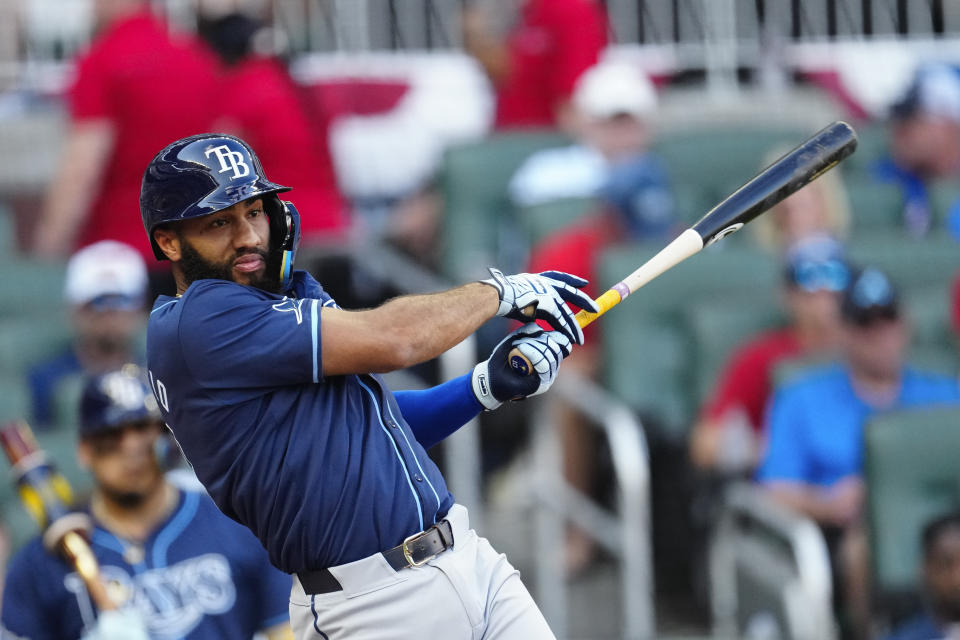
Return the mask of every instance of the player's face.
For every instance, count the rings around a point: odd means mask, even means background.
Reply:
[[[222,211],[206,216],[183,221],[177,225],[176,229],[180,252],[179,264],[188,283],[199,279],[212,278],[228,280],[273,291],[278,290],[279,252],[269,251],[270,230],[268,218],[264,211],[262,200],[258,198],[240,203]]]
[[[162,484],[162,474],[155,452],[155,447],[163,426],[158,421],[144,421],[129,424],[124,427],[85,437],[80,444],[80,457],[89,467],[99,489],[107,498],[120,505],[137,506]]]

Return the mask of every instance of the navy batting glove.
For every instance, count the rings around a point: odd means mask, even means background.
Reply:
[[[588,284],[587,280],[560,271],[548,271],[537,274],[525,273],[507,276],[497,269],[489,268],[492,278],[480,281],[497,289],[500,299],[500,306],[496,315],[518,320],[526,323],[538,318],[544,320],[556,331],[563,332],[569,340],[577,344],[583,344],[583,333],[567,303],[596,314],[599,310],[594,300],[578,289]],[[533,316],[527,315],[522,311],[529,306],[533,308]]]
[[[548,390],[555,378],[561,361],[571,352],[571,342],[565,334],[557,331],[545,331],[535,324],[531,323],[521,327],[510,334],[496,346],[489,359],[476,365],[471,380],[474,394],[487,410],[493,410],[500,406],[503,402],[538,395]],[[531,363],[533,371],[528,375],[520,374],[509,365],[509,353],[516,347]]]
[[[291,276],[287,290],[283,293],[292,294],[298,299],[312,298],[315,299],[322,299],[323,291],[322,287],[313,277],[310,273],[304,270],[295,270]]]

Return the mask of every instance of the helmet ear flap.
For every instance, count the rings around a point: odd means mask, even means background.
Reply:
[[[293,263],[300,238],[300,217],[299,213],[293,204],[287,201],[281,201],[278,197],[274,196],[265,203],[265,208],[270,221],[271,239],[271,245],[281,252],[280,270],[279,279],[282,291],[288,286],[293,267]]]

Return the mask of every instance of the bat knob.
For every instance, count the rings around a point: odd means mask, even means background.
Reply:
[[[532,364],[529,359],[525,356],[516,347],[508,353],[508,362],[511,369],[519,375],[526,376],[530,375],[532,371]]]

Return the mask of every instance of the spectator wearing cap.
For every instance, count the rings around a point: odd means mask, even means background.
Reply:
[[[842,295],[841,361],[809,372],[776,390],[767,418],[768,446],[756,476],[774,500],[818,522],[825,534],[840,584],[837,592],[855,632],[867,629],[869,605],[867,593],[867,548],[862,529],[862,510],[864,502],[862,431],[869,418],[877,414],[898,409],[960,402],[960,389],[955,378],[917,371],[905,365],[909,335],[897,293],[886,274],[871,266],[857,273]]]
[[[645,76],[632,67],[616,63],[604,63],[586,72],[578,82],[574,100],[583,123],[581,141],[573,146],[536,152],[521,166],[510,185],[512,197],[517,205],[534,205],[564,198],[594,197],[598,203],[584,218],[552,233],[532,249],[528,267],[533,272],[554,269],[583,275],[591,281],[586,289],[593,297],[602,293],[596,275],[598,261],[606,249],[643,241],[664,242],[678,230],[673,197],[665,173],[656,159],[646,149],[648,135],[645,120],[655,106],[654,90]],[[602,490],[595,485],[595,442],[581,414],[558,397],[551,401],[563,442],[565,479],[588,495]],[[596,380],[599,373],[599,323],[585,328],[586,344],[565,360],[565,374]],[[593,555],[593,544],[577,529],[570,529],[565,557],[572,574],[586,567]]]
[[[144,359],[137,351],[137,338],[145,327],[145,297],[148,285],[148,277],[144,262],[137,250],[120,242],[106,240],[85,247],[72,256],[67,266],[64,296],[68,308],[72,335],[71,344],[63,353],[32,367],[27,375],[32,397],[33,421],[39,429],[50,427],[54,421],[53,401],[62,383],[83,374],[94,375],[117,367],[124,363]]]
[[[536,152],[526,159],[511,179],[509,186],[510,199],[518,206],[529,206],[565,198],[584,198],[599,195],[611,179],[614,168],[624,167],[623,173],[612,178],[619,182],[642,181],[650,194],[647,209],[655,207],[661,216],[670,216],[673,212],[673,203],[664,170],[648,150],[650,139],[649,119],[656,109],[657,99],[653,85],[644,73],[628,64],[619,62],[603,62],[587,70],[577,82],[572,99],[575,143],[566,147],[546,149]]]
[[[929,189],[932,182],[938,180],[956,180],[960,175],[960,68],[945,64],[933,64],[920,67],[908,89],[890,109],[890,154],[873,167],[874,176],[881,182],[893,184],[900,188],[904,201],[903,224],[912,235],[921,236],[929,231],[933,223]],[[953,234],[960,236],[960,207],[955,202],[950,211],[948,223]]]
[[[722,371],[691,435],[690,450],[692,462],[702,470],[735,473],[753,470],[759,459],[763,441],[763,413],[772,390],[778,367],[792,361],[818,359],[833,355],[840,341],[840,296],[850,281],[851,269],[841,244],[828,236],[810,236],[799,241],[786,251],[783,269],[783,301],[788,321],[786,326],[765,331],[749,339],[737,348]]]

